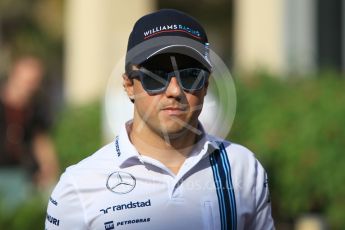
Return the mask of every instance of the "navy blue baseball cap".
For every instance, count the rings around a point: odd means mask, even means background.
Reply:
[[[128,41],[126,60],[126,67],[131,64],[139,65],[157,54],[168,53],[178,53],[189,56],[198,61],[211,72],[212,66],[209,57],[209,45],[206,33],[204,29],[196,19],[180,11],[172,9],[162,9],[142,17],[136,22],[130,35]]]

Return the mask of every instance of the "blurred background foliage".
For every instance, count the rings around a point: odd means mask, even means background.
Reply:
[[[249,78],[242,78],[237,80],[237,89],[238,103],[235,121],[229,139],[243,144],[255,152],[267,170],[270,178],[270,185],[274,216],[277,222],[290,222],[303,213],[325,214],[332,229],[341,229],[345,224],[344,202],[342,198],[345,193],[345,176],[343,169],[345,162],[345,158],[342,152],[345,146],[345,121],[344,117],[345,111],[345,96],[344,92],[345,80],[334,73],[327,73],[317,76],[311,76],[307,78],[292,78],[286,79],[278,78],[259,73]]]
[[[63,1],[55,0],[39,1],[41,0],[27,0],[23,1],[19,0],[0,0],[0,43],[2,51],[2,61],[7,61],[8,56],[17,56],[22,54],[31,53],[43,57],[53,68],[55,65],[55,70],[61,69],[63,38],[62,40],[63,32],[62,13]],[[5,65],[9,63],[1,63]]]
[[[61,168],[64,169],[72,164],[78,163],[82,159],[94,153],[102,144],[101,115],[102,110],[100,104],[94,103],[87,106],[77,108],[73,107],[67,108],[61,112],[57,120],[57,124],[55,129],[53,132],[53,136],[60,159]]]

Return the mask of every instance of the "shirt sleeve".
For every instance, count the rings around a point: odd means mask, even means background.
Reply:
[[[255,203],[256,207],[255,214],[253,218],[252,225],[250,229],[261,230],[268,230],[275,229],[274,224],[274,222],[271,213],[271,204],[269,191],[268,180],[267,174],[261,165],[257,160],[256,162],[256,166],[257,174],[255,186]]]
[[[61,177],[52,194],[50,198],[49,197],[47,212],[45,223],[45,230],[54,230],[58,229],[62,230],[66,229],[81,230],[87,229],[85,218],[85,214],[84,209],[77,190],[71,178],[65,173]]]

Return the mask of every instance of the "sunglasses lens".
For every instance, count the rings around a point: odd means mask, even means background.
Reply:
[[[146,69],[142,70],[143,75],[144,75],[142,79],[142,84],[145,90],[149,92],[158,92],[164,90],[167,84],[168,78],[167,80],[167,75],[165,71],[157,70],[144,70]]]
[[[145,90],[150,93],[158,93],[163,92],[166,88],[168,84],[169,80],[169,75],[175,72],[168,73],[163,70],[150,70],[143,68],[139,71],[141,72],[141,77],[140,79]],[[209,75],[209,72],[199,68],[189,68],[187,69],[179,70],[179,75],[180,83],[183,89],[191,91],[200,90],[204,86],[205,82]]]
[[[205,81],[209,75],[210,74],[206,71],[202,69],[194,68],[188,68],[190,69],[185,69],[180,71],[180,78],[182,86],[185,90],[197,90],[201,89],[204,85]]]

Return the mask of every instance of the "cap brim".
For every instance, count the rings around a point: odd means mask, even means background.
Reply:
[[[197,50],[192,47],[185,45],[171,45],[163,47],[148,55],[143,61],[145,61],[157,55],[167,53],[177,53],[185,55],[190,57],[198,61],[199,62],[206,68],[211,72],[212,68],[212,66],[208,59],[202,54]]]
[[[126,65],[130,63],[131,64],[135,64],[139,65],[153,57],[159,54],[170,53],[177,53],[185,55],[190,57],[196,60],[202,64],[205,68],[212,72],[212,65],[208,57],[208,53],[201,53],[206,51],[204,46],[198,42],[189,40],[184,38],[176,37],[162,37],[155,39],[151,39],[145,43],[145,45],[138,46],[129,53],[127,53],[126,61]]]

